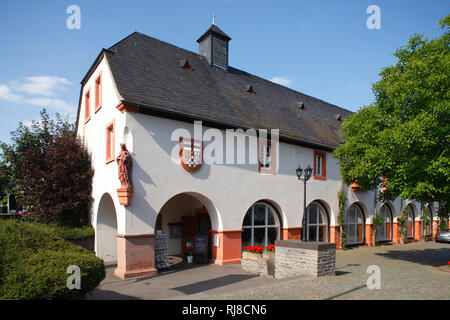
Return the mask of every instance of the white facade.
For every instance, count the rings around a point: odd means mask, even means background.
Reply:
[[[234,165],[224,164],[203,164],[198,172],[187,172],[180,163],[174,163],[171,158],[172,150],[178,147],[178,138],[172,140],[172,134],[176,129],[185,128],[194,138],[194,125],[190,123],[131,112],[121,112],[116,108],[122,100],[117,90],[105,56],[100,62],[82,88],[77,131],[91,154],[94,169],[92,219],[96,232],[96,253],[106,261],[116,260],[117,243],[114,238],[115,234],[131,235],[154,234],[158,215],[169,200],[178,195],[183,194],[194,199],[189,207],[186,202],[174,203],[162,210],[166,222],[179,222],[179,216],[192,214],[192,210],[202,205],[206,207],[211,220],[211,229],[216,231],[241,230],[246,211],[257,201],[266,200],[279,212],[283,229],[301,227],[303,210],[303,183],[297,179],[295,170],[300,164],[303,168],[308,164],[312,166],[314,162],[314,149],[282,142],[278,143],[279,167],[277,174],[260,174],[257,164]],[[338,199],[337,195],[342,186],[338,163],[330,152],[326,152],[326,180],[311,178],[307,183],[306,204],[319,200],[327,211],[330,227],[337,226]],[[117,162],[106,163],[106,125],[114,120],[115,159],[120,150],[119,143],[125,143],[132,156],[132,181],[134,193],[130,206],[120,205],[116,191],[120,186]],[[380,210],[382,203],[376,202],[375,192],[354,192],[349,186],[343,186],[348,198],[346,208],[356,202],[360,205],[365,216],[365,224],[370,225],[374,213]],[[100,71],[102,75],[102,104],[100,109],[95,113],[95,80]],[[389,205],[395,222],[401,211],[409,202],[398,199]],[[90,120],[85,124],[85,94],[90,88],[91,112]],[[174,241],[170,254],[181,254],[181,244]],[[420,220],[420,204],[412,203],[415,213],[415,218]],[[211,141],[204,140],[204,151]],[[168,233],[166,225],[162,229]],[[209,128],[203,126],[203,132]],[[220,130],[225,139],[225,132]]]

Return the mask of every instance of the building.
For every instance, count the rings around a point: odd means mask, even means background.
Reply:
[[[107,261],[117,260],[116,274],[123,278],[155,274],[154,239],[156,230],[162,230],[169,235],[169,255],[184,255],[191,249],[185,245],[195,240],[196,235],[206,235],[206,253],[213,263],[222,265],[240,262],[243,245],[268,245],[278,239],[300,239],[303,219],[303,184],[296,177],[296,167],[311,164],[314,173],[307,184],[306,236],[311,241],[339,242],[339,228],[336,218],[338,210],[338,193],[342,188],[347,195],[345,227],[348,245],[373,245],[371,219],[375,213],[385,216],[385,222],[378,233],[379,241],[400,243],[397,219],[405,207],[409,211],[408,238],[419,239],[422,232],[421,221],[422,210],[420,204],[398,199],[391,203],[383,204],[376,201],[378,191],[364,192],[342,184],[337,161],[330,152],[342,142],[338,131],[349,111],[234,68],[228,65],[231,38],[214,24],[198,39],[199,55],[140,33],[135,32],[109,48],[101,51],[82,81],[77,119],[77,132],[89,149],[94,167],[92,221],[96,231],[95,247],[97,255]],[[121,143],[125,144],[132,157],[131,188],[124,188],[119,179],[117,159]],[[238,146],[239,128],[247,133],[243,151]],[[201,121],[202,130],[199,136],[195,131],[197,121]],[[436,210],[431,204],[425,209],[433,217]],[[271,136],[264,139],[264,132],[252,129],[267,129]],[[240,150],[245,157],[244,163],[238,161]],[[227,145],[232,147],[225,150],[216,146]],[[432,235],[432,228],[428,228],[427,234]],[[208,155],[209,161],[202,161]]]

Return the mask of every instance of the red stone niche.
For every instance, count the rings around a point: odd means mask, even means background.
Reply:
[[[117,267],[115,270],[115,275],[123,279],[148,276],[156,274],[157,270],[155,267],[154,242],[154,234],[117,234]]]

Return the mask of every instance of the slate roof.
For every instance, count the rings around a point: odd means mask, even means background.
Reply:
[[[317,146],[330,150],[339,145],[342,141],[339,135],[339,129],[342,123],[338,115],[343,119],[352,112],[323,101],[274,83],[243,71],[230,67],[226,71],[209,65],[206,59],[195,53],[175,46],[143,34],[136,32],[104,51],[118,90],[125,103],[139,105],[139,110],[155,108],[174,113],[186,115],[192,118],[207,119],[229,125],[228,127],[280,129],[280,141],[287,139],[295,143]],[[187,60],[192,70],[180,66],[181,60]],[[250,85],[254,92],[247,91]]]

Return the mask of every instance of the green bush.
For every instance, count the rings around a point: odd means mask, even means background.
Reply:
[[[12,220],[0,220],[0,299],[66,299],[81,298],[87,293],[96,287],[105,277],[104,261],[87,250],[71,243],[65,239],[80,239],[82,234],[92,236],[92,230],[88,227],[78,228],[72,231],[55,225],[49,225]],[[71,274],[65,273],[70,265],[75,265],[81,268],[81,289],[68,289],[66,283],[68,278]]]

